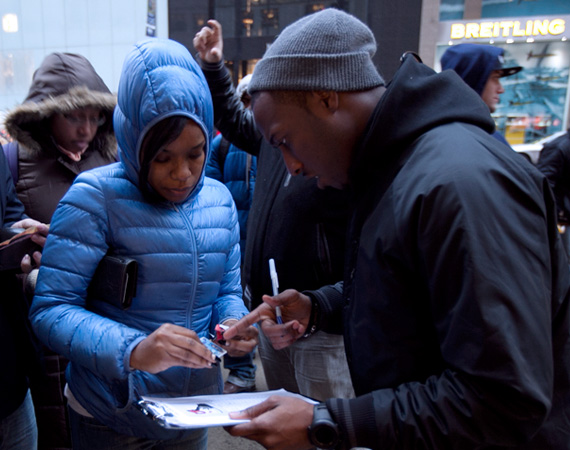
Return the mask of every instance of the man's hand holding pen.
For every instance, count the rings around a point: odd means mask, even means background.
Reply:
[[[264,303],[260,305],[251,312],[232,325],[224,333],[224,339],[230,340],[245,333],[247,329],[256,323],[260,323],[261,328],[264,334],[271,342],[273,347],[278,350],[288,346],[303,336],[308,324],[311,312],[311,301],[309,297],[293,289],[289,289],[275,296],[264,295],[262,299]],[[282,315],[283,324],[277,324],[276,307],[280,307]]]

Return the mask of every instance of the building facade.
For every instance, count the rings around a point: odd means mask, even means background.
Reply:
[[[124,58],[134,43],[150,35],[168,37],[167,0],[1,0],[0,8],[0,115],[23,101],[27,94],[34,72],[47,54],[54,52],[68,52],[81,54],[89,60],[112,92],[116,92]]]
[[[224,56],[236,83],[247,73],[251,73],[255,64],[276,36],[284,27],[302,16],[327,7],[338,7],[358,17],[370,26],[378,41],[378,50],[373,60],[385,78],[389,80],[398,68],[401,54],[409,50],[418,52],[424,63],[440,71],[439,58],[448,46],[463,42],[470,42],[494,45],[504,48],[508,64],[524,66],[524,71],[503,80],[505,91],[494,117],[498,128],[511,144],[530,142],[566,128],[569,120],[569,82],[568,71],[570,56],[569,30],[566,25],[570,18],[570,0],[422,0],[379,1],[375,0],[193,0],[191,8],[187,0],[169,0],[169,36],[191,48],[193,36],[212,17],[222,24],[224,36]]]
[[[197,31],[203,27],[210,18],[218,20],[222,25],[224,37],[224,56],[236,82],[247,73],[251,73],[256,62],[264,53],[267,47],[286,26],[303,16],[327,7],[335,7],[349,12],[368,24],[374,33],[380,46],[373,60],[385,78],[389,80],[399,65],[399,58],[404,52],[409,50],[417,52],[419,47],[422,0],[379,1],[375,0],[239,0],[169,0],[169,27],[170,37],[192,49],[192,40]]]

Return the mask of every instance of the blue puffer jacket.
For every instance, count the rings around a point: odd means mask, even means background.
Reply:
[[[135,406],[138,396],[144,394],[179,396],[221,393],[222,380],[219,368],[195,370],[175,366],[155,375],[129,368],[131,351],[143,339],[162,324],[171,323],[192,329],[200,336],[206,336],[213,325],[211,321],[213,311],[220,321],[242,317],[247,311],[241,299],[239,233],[237,213],[229,191],[223,184],[202,175],[193,192],[183,203],[149,203],[139,188],[139,150],[145,133],[160,120],[173,115],[183,115],[195,121],[207,137],[208,153],[212,135],[212,106],[209,91],[200,69],[186,49],[173,41],[154,39],[137,44],[125,61],[118,92],[118,105],[113,115],[121,162],[80,174],[57,208],[43,255],[31,316],[35,330],[45,344],[71,360],[67,373],[69,387],[80,404],[98,420],[122,433],[143,437],[163,439],[180,437],[184,432],[163,429],[142,414]],[[130,308],[124,311],[96,299],[86,304],[87,289],[98,264],[108,250],[136,259],[139,265],[137,293]]]

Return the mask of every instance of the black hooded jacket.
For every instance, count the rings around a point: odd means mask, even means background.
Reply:
[[[557,233],[555,205],[546,180],[532,165],[488,135],[493,125],[484,102],[452,71],[437,74],[408,56],[375,109],[353,161],[351,177],[354,202],[345,283],[312,292],[321,307],[320,329],[331,332],[342,330],[357,399],[328,399],[327,406],[342,429],[344,445],[386,449],[565,449],[570,448],[570,357],[568,291],[569,287],[568,265]]]
[[[565,225],[570,225],[570,129],[566,132],[554,140],[544,145],[540,153],[539,159],[537,163],[537,167],[548,179],[555,196],[558,212],[558,222]]]
[[[2,369],[0,373],[0,421],[11,414],[22,404],[28,389],[28,375],[38,368],[35,343],[27,317],[28,306],[24,297],[20,284],[12,271],[1,271],[0,276],[0,284],[2,291],[0,298],[0,357],[2,361]],[[7,228],[16,222],[28,217],[24,214],[24,207],[18,199],[3,151],[0,145],[0,226]]]

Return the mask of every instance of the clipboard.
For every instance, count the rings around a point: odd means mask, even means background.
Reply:
[[[230,426],[248,422],[248,419],[231,419],[228,413],[242,410],[262,402],[273,395],[287,396],[301,399],[313,405],[319,403],[310,398],[281,389],[277,390],[257,392],[247,392],[232,394],[211,395],[167,398],[162,397],[142,396],[136,405],[143,413],[158,423],[162,427],[170,429],[189,429],[225,426]]]

